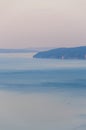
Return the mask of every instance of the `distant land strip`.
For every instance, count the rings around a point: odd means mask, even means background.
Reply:
[[[27,53],[34,52],[38,52],[38,50],[36,49],[0,49],[0,53]]]

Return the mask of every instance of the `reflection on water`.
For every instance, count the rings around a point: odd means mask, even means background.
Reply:
[[[72,130],[76,130],[78,129],[83,130],[86,128],[85,123],[86,125],[86,102],[84,97],[71,97],[62,93],[27,93],[20,93],[14,92],[16,93],[11,92],[7,92],[1,91],[0,94],[0,129],[5,130],[5,129],[14,130],[29,130],[27,129],[34,130],[53,130],[51,129],[55,130],[59,129],[60,130],[67,130],[71,129]]]
[[[35,59],[27,58],[26,56],[22,57],[16,56],[18,57],[0,57],[0,129],[3,130],[85,130],[86,128],[86,61],[80,60],[71,60],[73,61],[67,60],[62,60],[64,61],[58,60],[49,60]]]

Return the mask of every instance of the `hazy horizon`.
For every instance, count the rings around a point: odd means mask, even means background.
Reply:
[[[9,50],[30,50],[34,51],[43,50],[53,49],[58,48],[71,48],[82,47],[86,47],[86,45],[76,45],[74,46],[56,46],[48,47],[50,46],[45,47],[47,46],[41,47],[29,47],[25,48],[25,47],[20,48],[22,47],[18,47],[12,48],[14,47],[4,48],[6,47],[0,48],[1,49],[6,50],[4,49]]]
[[[86,1],[84,0],[48,0],[44,1],[40,0],[31,0],[33,1],[25,0],[11,0],[5,1],[7,0],[1,0],[0,3],[0,48],[24,48],[43,47],[64,47],[81,46],[85,46],[86,44],[86,13],[85,15],[86,9]]]

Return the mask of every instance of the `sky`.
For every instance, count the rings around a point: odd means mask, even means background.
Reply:
[[[20,48],[39,47],[61,47],[78,46],[82,46],[86,45],[86,0],[0,0],[0,48]]]

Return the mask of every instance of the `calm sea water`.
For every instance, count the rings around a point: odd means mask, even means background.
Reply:
[[[0,54],[0,130],[86,130],[86,61],[84,60],[56,60],[54,59],[50,60],[46,59],[33,59],[31,58],[31,54]]]

